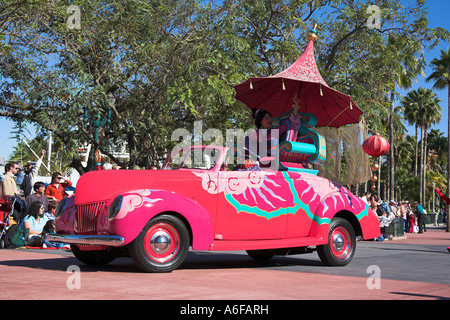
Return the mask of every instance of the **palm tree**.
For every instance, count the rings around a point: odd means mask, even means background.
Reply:
[[[419,108],[418,104],[414,103],[414,99],[409,92],[408,95],[404,97],[401,103],[403,110],[403,114],[405,119],[409,125],[415,125],[415,146],[414,169],[414,176],[417,176],[418,158],[418,130],[419,126],[417,121],[420,108]]]
[[[425,173],[426,167],[426,156],[428,129],[431,124],[437,123],[440,119],[442,110],[439,105],[440,100],[432,90],[423,88],[418,88],[420,89],[408,92],[401,102],[405,116],[409,123],[414,123],[416,127],[416,151],[415,172],[417,176],[418,153],[417,149],[418,145],[418,139],[417,135],[419,126],[421,129],[421,146],[420,148],[421,160],[419,168],[419,200],[422,204],[425,200],[424,194],[426,177]]]
[[[441,50],[441,55],[439,59],[436,58],[431,61],[431,64],[433,68],[433,72],[427,79],[427,81],[434,81],[433,89],[448,89],[448,107],[449,111],[448,124],[448,129],[450,134],[450,49],[446,51]],[[448,139],[447,162],[447,196],[450,197],[450,138]],[[450,232],[450,223],[448,218],[447,221],[447,232]],[[450,204],[447,208],[447,211],[450,212]]]
[[[387,54],[394,56],[396,62],[391,66],[391,70],[393,77],[392,81],[389,85],[390,89],[390,101],[389,126],[389,141],[391,145],[389,153],[389,166],[388,173],[390,184],[389,197],[394,200],[395,180],[394,176],[395,172],[394,167],[395,167],[394,154],[395,148],[394,131],[395,133],[394,122],[395,109],[394,105],[396,86],[400,88],[407,89],[411,87],[414,81],[417,81],[417,75],[424,75],[424,59],[415,57],[421,50],[421,44],[413,41],[410,38],[402,36],[389,36],[387,47]]]
[[[443,175],[445,171],[444,165],[447,163],[447,137],[444,136],[444,133],[436,129],[431,129],[431,130],[428,136],[428,146],[430,153],[430,162],[429,160],[430,169]]]
[[[440,122],[442,110],[439,104],[440,100],[435,93],[428,89],[425,89],[426,96],[429,103],[424,106],[423,119],[423,125],[424,139],[422,156],[423,170],[422,174],[423,180],[422,184],[423,200],[425,203],[426,199],[426,171],[427,167],[428,141],[428,128],[433,124]]]
[[[415,151],[414,172],[414,176],[417,176],[418,166],[418,133],[421,114],[422,102],[420,99],[419,94],[416,90],[411,91],[402,99],[401,104],[403,111],[404,116],[408,123],[415,126]]]

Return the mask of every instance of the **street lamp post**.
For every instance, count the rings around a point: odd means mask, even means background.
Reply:
[[[84,109],[84,117],[83,121],[85,129],[89,123],[93,130],[94,138],[94,142],[93,165],[93,170],[95,170],[97,164],[96,161],[96,154],[98,154],[99,136],[99,128],[105,127],[109,125],[111,121],[111,114],[112,112],[110,108],[108,108],[106,113],[102,118],[99,111],[92,116],[87,109]]]

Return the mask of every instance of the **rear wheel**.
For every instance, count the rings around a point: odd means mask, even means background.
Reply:
[[[169,215],[161,215],[149,221],[135,240],[131,243],[129,248],[131,257],[139,268],[147,272],[171,272],[180,266],[183,262],[188,252],[189,246],[189,233],[183,222],[177,217]]]
[[[352,260],[356,247],[356,239],[354,230],[350,223],[345,219],[336,217],[332,220],[330,224],[328,239],[328,243],[317,247],[318,255],[323,263],[330,266],[345,266]]]

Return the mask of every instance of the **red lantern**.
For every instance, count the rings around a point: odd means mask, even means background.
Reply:
[[[377,134],[370,137],[364,141],[362,146],[364,151],[368,154],[373,157],[378,157],[385,154],[385,153],[389,151],[390,146],[388,141],[384,138]]]

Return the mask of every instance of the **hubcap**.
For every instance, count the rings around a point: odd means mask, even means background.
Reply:
[[[351,252],[352,246],[350,235],[346,229],[341,227],[339,227],[334,230],[333,231],[330,238],[331,242],[331,250],[333,255],[338,259],[345,259],[349,254]]]
[[[333,238],[333,246],[336,251],[341,251],[343,249],[344,245],[344,239],[342,235],[340,234],[336,234]]]
[[[171,242],[170,236],[166,233],[162,231],[159,231],[153,235],[150,241],[150,244],[155,252],[163,253],[167,251],[167,250],[170,246]]]
[[[168,224],[164,223],[159,223],[150,227],[147,231],[144,238],[144,248],[147,256],[152,260],[159,263],[164,263],[168,262],[174,258],[178,252],[180,247],[180,238],[178,233],[176,229],[172,226]]]

